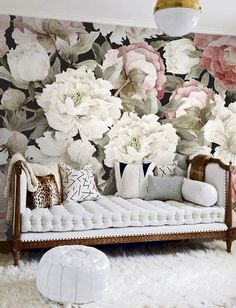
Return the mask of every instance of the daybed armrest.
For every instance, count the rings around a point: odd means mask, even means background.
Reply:
[[[14,188],[15,186],[14,197],[14,208],[15,210],[17,206],[16,202],[17,203],[18,201],[19,211],[21,215],[26,209],[27,191],[27,180],[25,172],[22,167],[22,165],[21,161],[18,161],[15,165],[15,183]]]
[[[14,192],[13,223],[13,253],[15,257],[14,265],[18,263],[19,256],[18,249],[18,244],[20,240],[21,226],[21,214],[25,211],[26,207],[26,206],[27,184],[25,172],[23,170],[21,161],[17,161],[15,165]]]
[[[217,189],[218,193],[218,200],[216,205],[220,206],[225,207],[225,222],[229,228],[232,227],[232,206],[231,183],[231,173],[233,169],[231,165],[226,165],[222,163],[219,159],[209,158],[206,165],[205,170],[205,182],[211,184]],[[188,169],[187,176],[189,176],[191,165],[192,160],[187,160],[188,164],[189,164]]]

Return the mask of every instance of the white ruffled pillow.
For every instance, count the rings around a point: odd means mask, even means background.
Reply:
[[[216,189],[213,185],[207,183],[189,179],[185,178],[184,179],[182,187],[182,195],[184,199],[190,202],[204,206],[208,207],[212,206],[216,204],[218,199],[218,193]]]

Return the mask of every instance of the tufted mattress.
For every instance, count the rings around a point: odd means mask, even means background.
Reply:
[[[80,203],[69,203],[59,206],[54,206],[48,209],[40,208],[32,210],[28,208],[22,213],[22,232],[74,231],[109,228],[148,226],[183,225],[197,224],[224,223],[225,208],[217,206],[209,207],[198,206],[187,202],[181,203],[174,201],[169,201],[165,202],[159,201],[147,201],[140,199],[125,199],[113,196],[105,196],[100,199],[95,201],[87,201]]]

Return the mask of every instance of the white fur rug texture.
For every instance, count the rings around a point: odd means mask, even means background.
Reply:
[[[108,246],[100,248],[109,257],[111,264],[111,276],[109,289],[99,301],[91,304],[81,305],[82,308],[175,308],[223,307],[227,308],[236,307],[236,244],[234,243],[232,254],[226,253],[225,243],[220,241],[208,242],[185,241],[181,242],[168,242],[115,246]],[[7,308],[60,307],[59,304],[51,302],[40,295],[36,287],[35,278],[38,262],[43,253],[31,251],[22,255],[19,268],[13,266],[11,256],[0,254],[0,308]]]

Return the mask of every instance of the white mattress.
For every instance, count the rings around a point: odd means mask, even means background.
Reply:
[[[225,208],[217,206],[209,207],[198,206],[187,202],[181,203],[173,201],[161,202],[163,201],[147,201],[140,199],[125,199],[113,196],[105,196],[96,201],[87,201],[79,204],[75,203],[65,204],[61,206],[55,206],[49,209],[38,208],[34,210],[26,209],[22,215],[22,232],[47,232],[52,231],[56,232],[67,231],[77,231],[97,229],[133,227],[150,226],[172,226],[197,224],[224,223]]]
[[[134,236],[153,235],[190,233],[225,231],[227,230],[226,224],[218,223],[213,223],[209,224],[184,225],[172,226],[157,226],[135,227],[113,228],[100,229],[96,229],[83,231],[55,232],[42,232],[44,233],[36,232],[29,232],[21,234],[21,241],[27,242],[32,241],[54,240],[79,239],[87,239],[107,237],[114,237]]]

